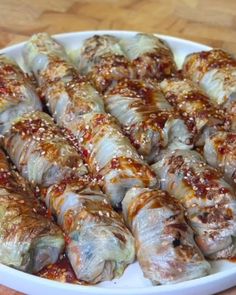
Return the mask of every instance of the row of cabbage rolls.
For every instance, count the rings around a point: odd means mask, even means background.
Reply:
[[[0,129],[2,146],[21,175],[12,168],[4,153],[0,152],[0,196],[0,262],[25,271],[36,273],[44,267],[55,262],[64,248],[78,280],[93,284],[122,275],[127,265],[133,262],[136,255],[145,277],[149,278],[153,284],[164,284],[175,283],[207,275],[210,271],[210,265],[204,257],[212,259],[234,257],[236,252],[235,237],[236,233],[234,181],[234,145],[236,138],[234,134],[233,93],[236,83],[222,84],[227,79],[222,75],[232,75],[236,65],[232,57],[223,52],[224,60],[218,60],[218,50],[196,54],[187,58],[182,73],[177,70],[173,55],[167,44],[152,35],[139,34],[128,40],[120,40],[112,36],[95,36],[86,40],[79,52],[73,54],[73,60],[67,55],[64,46],[43,32],[31,37],[24,47],[23,55],[25,64],[31,76],[26,75],[14,61],[5,56],[0,56]],[[55,219],[48,219],[42,211],[42,204],[33,195],[34,188],[39,188],[40,197]],[[191,148],[204,146],[204,157]],[[45,106],[58,125],[56,125],[50,115],[42,111]],[[223,88],[215,93],[207,93],[216,87]],[[214,98],[220,92],[221,98]],[[197,69],[200,75],[195,77]],[[211,166],[219,167],[219,171]]]

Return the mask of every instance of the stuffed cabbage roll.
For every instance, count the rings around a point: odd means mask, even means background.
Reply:
[[[156,82],[133,80],[126,80],[119,81],[111,90],[110,88],[104,97],[105,106],[107,111],[117,118],[124,131],[138,151],[148,163],[152,163],[156,161],[159,154],[160,149],[168,146],[169,149],[174,148],[192,148],[192,135],[189,131],[183,120],[177,117],[176,116],[171,106],[164,97]]]
[[[208,163],[214,167],[218,168],[223,173],[226,180],[234,186],[236,185],[236,133],[230,132],[219,132],[207,138],[204,148],[204,156]]]
[[[28,68],[34,75],[38,83],[42,97],[47,101],[47,106],[56,119],[58,124],[69,129],[76,129],[82,115],[92,112],[104,113],[104,104],[102,98],[88,80],[81,76],[80,76],[75,67],[71,63],[62,45],[52,38],[46,33],[38,33],[40,34],[33,35],[30,40],[26,45],[24,49],[24,57],[26,65]]]
[[[102,281],[110,280],[122,274],[127,265],[133,262],[135,255],[133,236],[125,226],[121,216],[112,209],[108,199],[89,178],[71,178],[64,180],[60,183],[50,187],[45,194],[45,201],[47,205],[56,216],[58,222],[68,236],[67,254],[78,279],[93,284]]]
[[[210,265],[204,258],[194,241],[193,237],[193,233],[190,227],[186,223],[183,209],[179,202],[174,198],[169,196],[166,192],[159,190],[153,190],[145,188],[132,188],[127,193],[123,201],[123,211],[125,218],[131,229],[136,240],[137,257],[145,277],[150,279],[153,284],[172,284],[204,276],[208,274],[210,269]]]
[[[235,113],[236,109],[236,60],[233,56],[226,52],[220,49],[213,49],[207,52],[205,51],[191,54],[185,58],[185,62],[183,68],[184,75],[188,77],[199,84],[209,96],[212,100],[212,101],[221,106],[224,107],[229,114],[233,122],[232,128],[235,130],[236,126],[236,117]]]
[[[35,110],[41,110],[41,105],[40,101],[32,84],[30,79],[24,74],[16,63],[5,55],[0,55],[0,133],[4,134],[11,126],[12,121],[23,114]]]
[[[37,112],[28,113],[14,121],[10,130],[5,135],[3,141],[5,149],[7,150],[13,162],[24,177],[34,184],[38,184],[45,187],[55,183],[67,176],[74,175],[82,175],[87,173],[87,169],[84,165],[77,151],[64,139],[60,130],[54,123],[51,117],[45,113],[37,111]]]
[[[152,187],[157,184],[157,180],[155,174],[150,168],[139,156],[136,151],[127,138],[123,135],[114,118],[106,114],[89,114],[84,116],[82,124],[78,125],[77,129],[74,133],[79,140],[80,150],[90,170],[100,181],[104,192],[110,196],[113,206],[120,209],[121,202],[127,190],[133,186]]]
[[[128,57],[132,62],[135,69],[135,74],[136,78],[141,79],[150,78],[154,79],[161,80],[166,77],[174,76],[177,72],[177,67],[175,63],[173,54],[167,43],[156,36],[149,34],[140,33],[131,38],[128,40],[123,41],[122,44],[124,46],[124,50]]]
[[[120,203],[128,189],[135,185],[144,186],[154,186],[157,181],[155,175],[147,165],[141,159],[126,137],[122,133],[116,121],[109,115],[105,113],[103,105],[102,99],[92,87],[91,85],[86,88],[89,82],[85,80],[82,84],[75,82],[82,78],[78,76],[72,79],[74,71],[70,72],[71,64],[65,59],[61,59],[65,52],[62,46],[46,34],[39,34],[33,36],[26,45],[24,54],[26,63],[29,68],[35,75],[45,94],[45,98],[48,103],[49,108],[58,124],[68,129],[78,141],[78,144],[81,154],[88,165],[89,170],[97,177],[101,179],[103,190],[111,197],[113,205],[119,207]],[[59,49],[61,54],[56,54]],[[55,57],[58,62],[53,62]],[[54,76],[59,78],[55,81]],[[67,75],[63,75],[66,71]]]
[[[28,185],[10,166],[3,152],[0,149],[0,263],[7,265],[26,272],[35,273],[42,269],[43,267],[56,262],[59,256],[62,252],[64,248],[64,238],[60,229],[48,218],[41,214],[41,206]]]
[[[236,203],[236,198],[233,190],[231,186],[223,180],[219,171],[206,164],[201,155],[194,151],[180,150],[166,153],[160,161],[153,165],[155,171],[161,180],[161,189],[166,190],[182,203],[186,210],[186,217],[196,235],[195,240],[205,256],[213,259],[234,257],[236,254]]]
[[[192,132],[195,136],[195,141],[194,139],[196,145],[203,145],[206,137],[215,132],[219,129],[230,129],[230,120],[225,119],[225,112],[221,109],[212,104],[209,98],[201,89],[190,80],[186,79],[181,79],[174,78],[170,79],[166,79],[159,84],[165,96],[168,101],[180,114],[186,123],[188,127]]]
[[[86,39],[80,51],[79,57],[79,61],[78,66],[81,73],[87,75],[97,90],[103,93],[113,83],[125,78],[134,78],[134,73],[133,68],[119,43],[120,41],[119,39],[113,36],[109,35],[96,35],[92,37],[87,39]]]

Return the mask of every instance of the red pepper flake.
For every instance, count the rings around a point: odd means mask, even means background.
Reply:
[[[3,86],[1,86],[0,89],[0,94],[7,94],[8,92],[7,88]]]
[[[44,198],[42,199],[46,198],[47,192],[47,188],[41,188],[39,192],[35,191],[35,196],[40,195],[40,197]]]
[[[236,135],[234,133],[231,133],[227,134],[226,142],[231,144],[235,142],[236,140]]]
[[[52,216],[52,213],[50,209],[47,209],[46,213],[49,219],[50,218],[51,220]]]
[[[10,72],[14,72],[14,70],[13,66],[9,65],[5,65],[3,69],[4,69],[4,71]]]
[[[218,152],[222,155],[224,155],[228,153],[229,151],[228,147],[224,146],[219,146],[218,148]]]
[[[86,134],[82,137],[87,141],[89,141],[92,137],[91,133],[89,132],[85,133]]]
[[[199,53],[200,58],[203,59],[207,59],[209,57],[210,53],[211,52],[205,51],[203,51]]]
[[[112,159],[111,163],[111,167],[112,169],[116,169],[119,168],[119,161],[115,158],[113,159]]]
[[[83,149],[82,151],[82,155],[86,158],[88,158],[90,154],[88,150],[87,149]]]
[[[64,238],[67,245],[69,245],[72,241],[72,239],[67,235],[65,235]]]
[[[106,116],[103,115],[105,114],[100,114],[96,116],[95,122],[97,125],[101,125],[105,123],[106,121]]]
[[[98,181],[102,180],[103,178],[104,177],[100,174],[96,174],[94,177],[95,182]]]
[[[229,189],[224,187],[221,187],[219,190],[220,195],[221,194],[225,194],[229,193]]]
[[[67,216],[66,221],[66,226],[70,228],[71,224],[72,226],[73,221],[72,216]]]

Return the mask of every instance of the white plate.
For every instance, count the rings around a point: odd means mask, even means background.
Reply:
[[[91,294],[95,295],[118,295],[116,294],[129,295],[173,294],[177,295],[190,294],[199,294],[203,295],[216,293],[236,285],[236,263],[231,263],[225,260],[212,262],[212,272],[209,276],[173,285],[165,286],[152,286],[150,282],[144,278],[137,262],[129,266],[121,278],[110,282],[105,282],[101,283],[96,286],[81,286],[65,283],[61,283],[45,279],[18,271],[6,266],[0,264],[0,283],[9,287],[28,294],[37,295],[47,294],[54,295],[59,295],[63,294],[70,295],[74,294],[85,295]],[[63,43],[69,51],[78,48],[83,40],[95,34],[111,34],[123,38],[128,38],[134,35],[136,32],[118,31],[91,31],[87,32],[73,33],[55,35],[56,39]],[[201,44],[177,38],[160,35],[160,37],[167,41],[174,53],[178,65],[180,67],[186,55],[193,52],[210,49],[209,47]],[[21,64],[22,60],[21,53],[24,42],[1,50],[0,53],[6,53],[17,60]]]

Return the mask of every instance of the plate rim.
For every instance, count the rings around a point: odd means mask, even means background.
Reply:
[[[124,294],[134,295],[147,294],[157,294],[157,291],[164,291],[168,292],[182,290],[183,292],[190,287],[192,288],[196,287],[205,286],[205,285],[211,276],[210,283],[214,283],[219,279],[224,279],[230,276],[236,275],[236,268],[229,269],[222,272],[215,273],[210,275],[195,279],[186,281],[180,283],[167,285],[158,285],[146,287],[134,287],[128,288],[121,287],[113,289],[112,287],[98,287],[95,285],[76,285],[76,284],[60,282],[41,277],[18,270],[2,264],[0,262],[0,272],[5,269],[10,275],[14,275],[16,273],[20,279],[28,276],[32,283],[38,283],[41,285],[46,285],[50,284],[52,288],[53,287],[58,287],[67,291],[71,290],[76,291],[86,291],[89,295],[90,291],[95,294],[102,295],[108,295],[115,294],[113,295]]]
[[[83,31],[79,31],[60,33],[52,34],[51,36],[57,39],[59,39],[76,35],[81,35],[94,34],[98,33],[99,35],[106,34],[125,34],[123,35],[130,34],[135,34],[140,33],[139,31],[115,30],[87,30]],[[160,38],[166,39],[174,41],[180,41],[196,46],[204,46],[204,47],[208,48],[208,50],[212,49],[212,47],[199,42],[186,39],[175,36],[163,34],[155,33],[149,33],[159,37]],[[7,46],[0,49],[0,54],[6,53],[3,51],[5,50],[14,50],[18,48],[18,47],[22,47],[27,41],[30,37],[27,37],[26,41],[22,41],[18,43]]]

